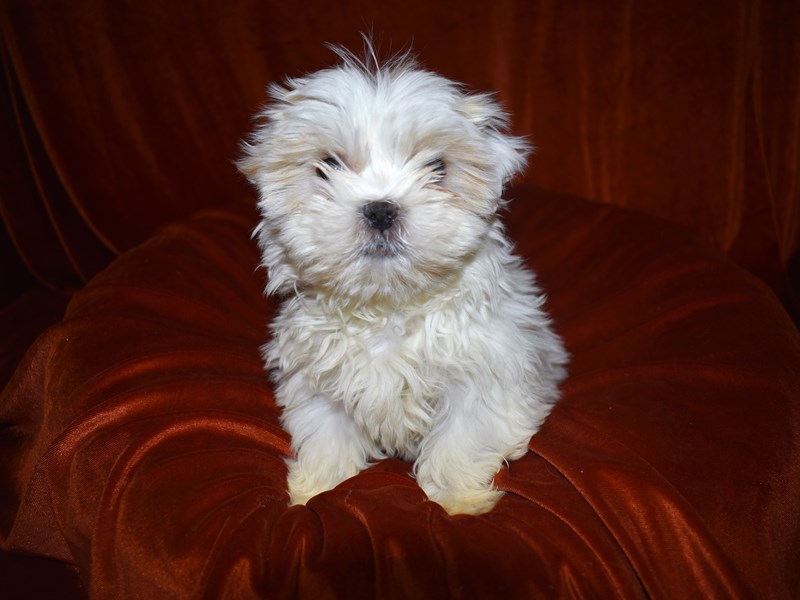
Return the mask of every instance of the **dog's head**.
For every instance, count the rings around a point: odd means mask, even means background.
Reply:
[[[270,88],[272,102],[265,110],[238,166],[259,189],[262,220],[256,232],[269,273],[268,292],[311,290],[357,304],[407,301],[446,286],[484,245],[500,205],[503,185],[524,166],[529,147],[523,139],[505,135],[506,117],[490,95],[466,93],[460,85],[422,69],[407,54],[380,65],[369,47],[365,61],[339,49],[343,64]]]

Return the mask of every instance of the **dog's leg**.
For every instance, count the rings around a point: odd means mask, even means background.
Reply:
[[[508,395],[515,395],[514,390],[504,389],[498,383],[493,386],[491,397],[477,397],[476,386],[454,385],[447,393],[438,419],[434,423],[430,433],[423,443],[415,467],[416,479],[430,499],[438,503],[450,514],[482,514],[492,509],[504,493],[493,487],[493,478],[505,460],[518,458],[524,454],[533,431],[518,425],[520,421],[532,422],[530,418],[520,420],[513,409],[507,410],[513,403]],[[526,404],[520,397],[518,407]]]
[[[303,504],[313,496],[331,489],[344,480],[356,474],[367,465],[367,453],[355,424],[340,405],[322,396],[312,396],[307,399],[287,405],[283,414],[283,424],[291,436],[295,456],[287,459],[288,473],[287,481],[292,505]]]

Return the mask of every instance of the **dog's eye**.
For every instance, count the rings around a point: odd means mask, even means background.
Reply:
[[[443,159],[439,158],[431,161],[424,166],[431,171],[434,176],[434,179],[437,183],[443,180],[446,175],[447,171],[446,165]]]
[[[321,160],[324,166],[316,167],[316,175],[321,178],[325,180],[329,179],[327,172],[329,170],[342,170],[342,164],[335,158],[331,156],[327,156]]]

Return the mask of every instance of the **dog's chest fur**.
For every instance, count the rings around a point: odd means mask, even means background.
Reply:
[[[304,375],[314,394],[322,395],[342,406],[358,427],[372,439],[378,454],[395,455],[405,459],[415,458],[422,439],[429,430],[437,407],[446,387],[447,365],[457,353],[453,345],[454,336],[447,331],[457,323],[454,311],[445,309],[426,314],[422,312],[391,312],[382,316],[339,313],[334,319],[312,303],[305,301],[302,311],[296,311],[290,302],[276,322],[273,352],[285,360],[294,358],[305,364]],[[303,334],[298,336],[297,319],[309,320]],[[291,334],[283,335],[280,324],[292,320]]]

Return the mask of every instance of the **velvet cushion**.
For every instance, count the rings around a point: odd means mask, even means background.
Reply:
[[[410,597],[620,597],[790,597],[797,592],[800,545],[800,446],[800,337],[768,288],[676,227],[636,213],[528,188],[517,188],[506,222],[549,296],[548,305],[573,357],[563,396],[526,456],[502,469],[495,482],[509,494],[487,515],[450,517],[426,498],[409,474],[410,464],[385,460],[301,507],[288,508],[283,460],[290,448],[258,356],[271,310],[249,233],[255,222],[251,202],[199,214],[126,253],[72,298],[63,322],[51,328],[33,346],[3,394],[0,406],[5,472],[2,526],[4,550],[54,558],[74,564],[93,598]]]

